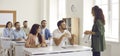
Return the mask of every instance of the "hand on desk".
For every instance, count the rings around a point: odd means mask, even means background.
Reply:
[[[42,47],[47,47],[47,44],[46,43],[43,43],[39,44],[36,46],[37,48]]]
[[[22,38],[18,38],[18,39],[15,40],[17,41],[26,41]]]
[[[44,41],[42,44],[41,42],[41,47],[47,47],[47,45]]]

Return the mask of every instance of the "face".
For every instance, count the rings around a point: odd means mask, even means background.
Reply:
[[[37,33],[39,33],[41,29],[39,25],[39,28],[37,29]]]
[[[27,22],[24,22],[23,26],[24,24],[24,27],[27,27]]]
[[[8,28],[11,28],[12,27],[12,23],[9,23],[8,26]]]
[[[20,23],[17,23],[15,27],[16,27],[17,30],[20,30]]]
[[[60,27],[61,27],[61,29],[65,30],[66,28],[66,24],[67,23],[63,22]]]
[[[41,24],[43,28],[45,28],[47,24],[46,20],[45,22],[44,20]]]

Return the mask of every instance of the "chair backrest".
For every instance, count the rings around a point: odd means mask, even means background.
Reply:
[[[0,32],[0,37],[2,37],[2,32]]]
[[[3,49],[7,49],[11,47],[11,43],[12,41],[8,38],[1,37],[0,40],[0,45]]]

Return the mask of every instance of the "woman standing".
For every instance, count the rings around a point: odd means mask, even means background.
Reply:
[[[6,23],[6,26],[3,31],[3,37],[6,37],[13,38],[13,32],[12,25],[12,21],[11,23],[10,21]]]
[[[25,44],[25,47],[30,48],[43,47],[45,47],[46,46],[45,39],[41,36],[40,32],[40,28],[41,28],[39,24],[34,24],[31,29]]]
[[[92,35],[91,38],[92,45],[91,45],[93,53],[93,56],[100,56],[100,52],[105,50],[106,46],[105,41],[105,35],[104,37],[105,33],[104,35],[105,29],[104,30],[105,21],[104,16],[102,10],[102,9],[97,6],[94,6],[92,9],[92,14],[94,17],[94,23],[92,29],[92,31],[85,31],[84,34],[91,34]]]

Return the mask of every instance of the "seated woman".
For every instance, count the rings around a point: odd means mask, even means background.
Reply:
[[[41,28],[39,24],[34,24],[31,29],[29,35],[28,33],[28,37],[26,41],[25,46],[27,48],[33,48],[42,47],[46,47],[48,45],[46,45],[44,37],[42,37],[40,33],[38,32],[40,32],[40,28]]]
[[[10,21],[6,23],[6,26],[3,31],[3,37],[8,37],[13,38],[13,32],[12,25],[12,21],[11,23]]]

